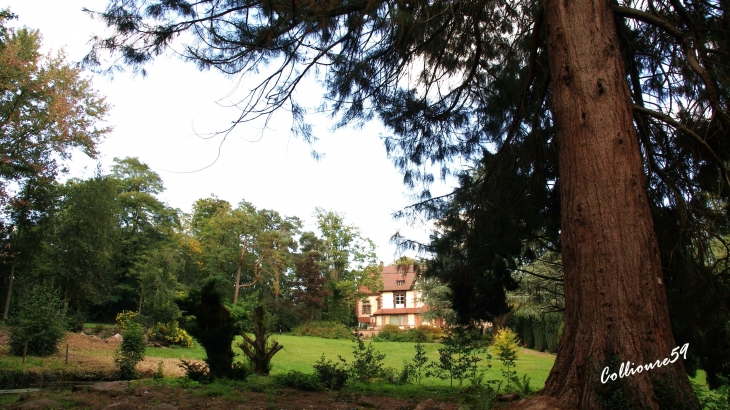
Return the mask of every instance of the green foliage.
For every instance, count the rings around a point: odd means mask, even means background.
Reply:
[[[44,241],[44,251],[40,259],[54,267],[48,273],[64,290],[64,295],[70,307],[80,314],[89,306],[105,304],[114,299],[114,288],[117,278],[113,263],[115,252],[119,252],[119,209],[116,199],[119,188],[116,179],[98,174],[87,180],[69,179],[59,190],[60,196],[57,211],[53,216],[51,226]]]
[[[170,344],[185,348],[192,348],[194,344],[192,338],[185,330],[180,328],[177,321],[174,321],[169,323],[157,323],[156,325],[152,326],[147,329],[147,335],[150,340],[156,340],[163,341]]]
[[[719,386],[715,389],[708,392],[705,386],[692,382],[693,389],[700,402],[705,410],[730,410],[730,381],[719,373],[716,377]]]
[[[279,343],[273,340],[269,341],[269,336],[268,327],[265,321],[265,312],[263,306],[256,306],[253,311],[253,318],[254,326],[253,330],[254,338],[249,337],[246,333],[241,334],[245,342],[238,345],[248,358],[252,366],[255,373],[259,375],[268,375],[271,369],[271,360],[276,353],[284,348]]]
[[[381,341],[400,342],[423,343],[432,342],[433,340],[430,335],[441,334],[441,332],[436,333],[431,330],[429,326],[426,326],[427,330],[422,329],[423,325],[418,328],[412,328],[406,331],[402,330],[398,326],[390,324],[386,324],[373,339],[374,341],[383,342]]]
[[[42,35],[37,31],[26,28],[16,29],[8,26],[8,21],[16,17],[5,8],[0,13],[0,89],[4,90],[0,98],[0,116],[3,120],[0,135],[0,149],[3,153],[3,162],[0,166],[0,197],[7,199],[13,196],[8,190],[13,181],[23,186],[35,179],[42,178],[53,180],[61,169],[59,161],[69,159],[74,149],[79,149],[92,158],[97,154],[96,147],[102,137],[111,131],[111,127],[98,127],[99,123],[105,119],[110,107],[92,88],[90,80],[82,77],[82,70],[67,60],[61,50],[54,55],[40,52]]]
[[[362,334],[356,331],[354,335],[353,342],[357,344],[356,348],[353,351],[353,361],[348,363],[345,359],[340,356],[339,359],[345,366],[349,368],[350,376],[355,380],[361,382],[367,382],[371,379],[377,377],[382,373],[383,367],[383,360],[386,356],[376,351],[371,342],[365,347]]]
[[[413,378],[419,386],[421,382],[427,371],[428,358],[422,344],[416,343],[414,347],[416,352],[412,360],[412,374]]]
[[[338,322],[307,322],[291,330],[293,334],[299,336],[310,336],[331,339],[346,339],[351,337],[352,335],[351,331],[344,325]]]
[[[382,327],[378,333],[378,337],[386,340],[393,341],[398,341],[399,336],[405,332],[398,326],[391,324],[387,324]]]
[[[476,355],[482,352],[483,343],[479,335],[476,330],[463,327],[451,327],[443,340],[444,347],[438,349],[439,355],[439,360],[430,364],[426,373],[427,377],[434,376],[444,380],[449,379],[452,386],[454,379],[458,381],[459,388],[465,379],[477,380],[480,376],[478,369],[478,364],[482,359]],[[487,361],[490,357],[487,352]],[[488,363],[487,367],[492,367]]]
[[[57,345],[63,338],[66,328],[66,319],[59,292],[48,283],[44,283],[22,290],[18,295],[14,310],[8,323],[10,352],[15,355],[22,356],[27,342],[27,355],[47,356],[57,352]]]
[[[123,335],[122,343],[114,355],[114,362],[120,372],[120,378],[127,380],[137,378],[137,373],[135,369],[136,364],[143,360],[145,354],[146,342],[144,333],[140,325],[134,322],[128,322]]]
[[[502,364],[507,368],[503,372],[503,376],[507,382],[507,390],[509,391],[511,382],[516,378],[516,371],[510,371],[510,368],[514,368],[517,357],[517,351],[519,346],[519,342],[514,332],[510,329],[505,327],[499,330],[493,340],[492,346]]]
[[[317,376],[321,383],[330,390],[339,390],[343,387],[350,377],[350,373],[344,365],[341,365],[330,360],[325,360],[325,356],[323,353],[321,357],[313,366]]]
[[[248,364],[236,361],[233,364],[230,372],[229,372],[227,377],[232,380],[245,381],[252,373],[252,369]]]
[[[66,317],[67,325],[68,330],[72,332],[80,332],[84,330],[84,326],[85,314],[81,310],[77,309],[72,309],[74,310],[69,309],[66,313]]]
[[[210,381],[211,377],[207,363],[188,361],[181,359],[181,363],[177,365],[185,372],[187,377],[194,381]]]
[[[118,326],[122,331],[126,329],[133,323],[139,323],[138,318],[139,315],[135,312],[129,311],[123,311],[116,315],[116,322]]]
[[[160,380],[164,378],[163,365],[163,361],[159,361],[157,365],[157,370],[153,376],[154,379],[156,380]]]
[[[211,377],[226,377],[232,369],[233,361],[232,341],[236,333],[234,321],[221,301],[221,295],[217,289],[217,281],[213,279],[205,282],[201,288],[191,291],[185,299],[179,301],[180,307],[185,313],[183,326],[203,347],[207,353],[206,363],[208,364]]]
[[[426,334],[430,340],[434,341],[440,339],[444,336],[444,331],[440,327],[425,325],[419,325],[416,329]]]
[[[256,306],[260,304],[260,292],[251,292],[240,296],[236,302],[229,307],[229,311],[231,316],[231,319],[235,321],[237,328],[239,332],[251,332],[254,327],[253,315],[251,314]]]
[[[318,375],[312,374],[307,374],[297,371],[292,371],[282,374],[277,374],[273,376],[273,381],[275,385],[304,391],[321,391],[325,388]]]

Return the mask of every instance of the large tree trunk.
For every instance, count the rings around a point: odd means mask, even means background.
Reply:
[[[609,373],[619,373],[619,364],[631,361],[631,368],[669,358],[676,345],[672,334],[658,248],[648,201],[640,151],[633,123],[630,97],[614,24],[614,18],[606,0],[547,0],[545,7],[553,98],[552,112],[557,133],[560,173],[565,310],[565,326],[554,366],[546,383],[545,393],[557,399],[562,409],[620,408],[683,409],[699,408],[681,361],[602,383],[601,377],[605,367],[609,366]]]

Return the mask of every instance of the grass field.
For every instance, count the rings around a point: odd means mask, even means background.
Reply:
[[[327,360],[338,361],[338,355],[351,362],[353,357],[352,352],[357,345],[351,341],[343,339],[326,339],[301,336],[282,335],[272,337],[285,348],[275,355],[272,361],[272,374],[281,373],[294,370],[306,373],[314,373],[313,365],[324,354]],[[554,362],[554,355],[541,353],[526,349],[520,349],[517,362],[517,372],[520,377],[525,373],[532,379],[531,386],[538,388],[542,387]],[[402,369],[404,360],[411,360],[415,353],[415,343],[401,342],[372,342],[378,352],[385,354],[384,365],[398,370]],[[148,357],[197,359],[202,360],[205,356],[204,350],[196,344],[193,349],[178,349],[148,348],[146,353]],[[490,360],[491,368],[487,368],[486,354],[480,354],[483,360],[480,364],[485,368],[485,380],[502,379],[502,365],[495,357]],[[438,349],[443,345],[434,343],[428,343],[423,345],[430,360],[438,360]],[[430,378],[425,381],[425,385],[448,385],[450,381],[443,381],[436,378]],[[234,352],[242,356],[241,350],[234,346]],[[243,340],[238,336],[234,344],[235,346]]]

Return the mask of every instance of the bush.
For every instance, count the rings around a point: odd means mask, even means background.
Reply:
[[[116,322],[121,330],[125,330],[129,324],[134,322],[139,323],[138,316],[139,316],[136,312],[128,311],[123,311],[116,315]]]
[[[307,374],[297,371],[292,371],[282,374],[278,374],[273,377],[274,381],[274,384],[280,387],[284,387],[291,388],[303,391],[320,391],[324,390],[324,386],[317,375],[313,374]]]
[[[186,348],[193,348],[193,339],[185,330],[180,328],[177,321],[164,324],[162,323],[157,323],[156,325],[149,328],[147,332],[148,338],[152,340],[163,341],[170,344]]]
[[[479,334],[473,329],[466,327],[451,327],[443,340],[444,347],[439,349],[439,360],[431,363],[427,367],[426,378],[432,375],[444,380],[449,379],[452,387],[454,379],[458,381],[458,386],[461,387],[464,379],[470,379],[474,382],[478,380],[484,374],[478,371],[478,364],[482,359],[476,355],[482,352],[483,343]],[[487,363],[492,357],[487,353]],[[488,363],[486,367],[492,367]]]
[[[415,328],[422,332],[432,341],[440,339],[444,337],[444,332],[442,328],[426,325],[421,325]]]
[[[41,284],[25,290],[18,295],[17,303],[9,322],[9,344],[11,354],[22,356],[27,342],[27,355],[47,356],[57,352],[57,345],[64,337],[67,323],[65,313],[62,307],[62,301],[58,291],[49,285]]]
[[[306,323],[297,327],[292,330],[292,334],[299,336],[309,336],[330,339],[346,339],[351,337],[351,331],[343,324],[336,322],[328,322],[312,322]]]
[[[432,328],[429,326],[420,326],[417,328],[412,328],[407,331],[401,329],[395,325],[389,324],[384,326],[373,340],[376,341],[405,342],[420,343],[426,343],[431,342],[435,339],[431,335],[437,335],[437,338],[442,336],[441,330],[437,328]],[[439,333],[437,333],[432,329],[437,329]]]
[[[228,377],[233,367],[234,354],[232,350],[232,343],[236,333],[234,320],[230,316],[229,311],[222,303],[222,297],[217,287],[219,279],[209,279],[200,289],[196,289],[190,292],[186,299],[179,301],[181,310],[185,311],[188,321],[183,323],[187,330],[200,344],[205,350],[207,358],[205,360],[208,365],[211,377]]]
[[[323,385],[331,390],[340,390],[345,384],[349,378],[349,373],[345,367],[342,367],[335,363],[329,360],[325,360],[324,353],[319,360],[315,363],[314,368],[318,378]]]
[[[69,331],[74,332],[79,332],[83,331],[84,327],[85,315],[81,310],[76,309],[67,313],[67,327]]]
[[[514,368],[517,357],[517,351],[519,344],[517,337],[511,329],[507,328],[503,328],[498,331],[496,336],[494,337],[492,347],[502,363],[507,369],[501,371],[507,382],[507,389],[509,393],[510,386],[516,377],[516,371],[510,371],[510,368]]]
[[[206,363],[199,362],[187,361],[181,359],[181,363],[177,365],[184,371],[187,377],[194,381],[210,381],[210,373],[208,367]]]
[[[378,338],[389,341],[401,341],[401,335],[405,332],[397,326],[391,324],[387,324],[381,328],[378,334]]]
[[[136,378],[137,376],[135,369],[136,364],[143,360],[146,346],[146,342],[144,333],[141,327],[138,323],[132,322],[127,324],[127,328],[123,334],[123,339],[119,348],[114,355],[114,361],[120,372],[120,377],[127,380]]]
[[[347,363],[345,359],[340,356],[340,359],[350,370],[351,377],[361,382],[367,382],[371,379],[380,376],[383,371],[383,361],[386,355],[377,352],[370,342],[366,348],[361,333],[356,331],[354,341],[358,345],[353,352],[353,363]]]
[[[426,333],[419,329],[410,329],[405,335],[405,339],[404,341],[408,342],[417,343],[421,343],[430,342],[429,338]]]
[[[251,367],[248,364],[240,362],[234,362],[230,371],[228,374],[228,378],[232,380],[244,381],[251,375],[252,371]]]

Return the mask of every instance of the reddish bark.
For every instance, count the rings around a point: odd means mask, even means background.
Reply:
[[[606,0],[547,0],[545,7],[553,98],[552,112],[556,128],[560,170],[565,311],[565,325],[554,366],[546,383],[545,394],[556,398],[563,409],[583,409],[604,408],[605,400],[619,390],[624,398],[613,403],[624,408],[699,408],[681,361],[603,384],[600,374],[607,365],[611,372],[618,372],[619,363],[629,361],[635,364],[651,363],[668,357],[676,345],[672,334],[658,248],[648,201],[639,146],[632,119],[631,101],[614,24],[614,16]]]

